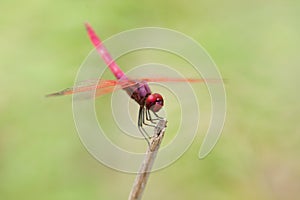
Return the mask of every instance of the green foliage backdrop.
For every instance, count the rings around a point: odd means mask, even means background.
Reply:
[[[236,0],[222,1],[157,1],[120,1],[43,1],[31,0],[27,1],[1,0],[0,8],[0,129],[0,198],[5,200],[16,199],[72,200],[81,199],[127,199],[135,175],[116,172],[98,163],[84,148],[77,135],[72,116],[71,98],[44,99],[44,94],[72,85],[79,65],[91,49],[91,45],[83,28],[83,22],[89,21],[104,39],[119,32],[137,27],[158,26],[178,30],[192,37],[203,45],[217,63],[222,74],[229,81],[226,85],[228,106],[227,118],[223,134],[214,151],[206,159],[199,161],[197,156],[203,135],[198,136],[187,153],[170,167],[152,174],[144,195],[144,199],[199,199],[236,200],[296,199],[300,199],[300,135],[299,75],[300,51],[300,2],[295,0],[243,1]]]

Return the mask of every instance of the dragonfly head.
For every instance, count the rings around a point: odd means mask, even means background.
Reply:
[[[146,99],[145,103],[146,109],[151,110],[154,112],[158,112],[162,107],[164,105],[164,101],[162,96],[161,95],[157,93],[152,93],[154,94],[150,94]]]

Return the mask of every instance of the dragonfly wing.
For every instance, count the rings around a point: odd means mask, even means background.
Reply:
[[[220,82],[220,79],[209,79],[193,78],[165,78],[161,77],[163,78],[143,78],[139,79],[142,81],[149,82],[175,82],[173,83],[181,82],[198,83],[205,83],[203,82],[208,83],[216,83]]]
[[[114,80],[96,80],[92,79],[94,80],[89,80],[77,82],[74,87],[65,89],[61,91],[46,95],[47,97],[56,96],[68,95],[77,93],[86,92],[94,90],[102,89],[116,86],[118,83],[118,81]]]
[[[128,80],[106,80],[100,79],[102,80],[91,80],[83,81],[76,83],[74,87],[65,89],[61,91],[53,93],[46,95],[46,97],[58,96],[69,95],[77,93],[81,93],[88,92],[96,90],[95,95],[95,96],[99,96],[113,92],[115,90],[122,89],[136,85],[137,83],[136,81]]]
[[[137,85],[137,82],[133,80],[129,80],[128,79],[124,80],[118,80],[116,84],[112,86],[108,86],[102,87],[97,88],[97,90],[95,96],[100,96],[106,94],[111,93],[116,90],[124,89],[129,87],[133,87]]]

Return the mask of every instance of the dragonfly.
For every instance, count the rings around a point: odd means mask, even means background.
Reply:
[[[149,146],[149,139],[151,138],[147,132],[144,128],[144,126],[148,126],[155,127],[158,120],[163,118],[157,114],[161,109],[164,105],[164,100],[162,95],[158,93],[152,93],[148,83],[153,82],[190,82],[188,83],[206,82],[208,79],[187,78],[189,79],[175,78],[168,78],[164,77],[160,78],[146,78],[132,79],[126,76],[126,75],[114,60],[90,24],[85,23],[86,30],[89,38],[99,54],[114,76],[115,76],[116,80],[106,80],[102,79],[95,81],[87,81],[85,84],[65,89],[64,90],[46,95],[48,97],[69,95],[90,91],[95,91],[95,96],[99,96],[113,92],[116,89],[123,89],[133,100],[139,104],[138,119],[137,125],[139,130],[142,135],[146,140]]]

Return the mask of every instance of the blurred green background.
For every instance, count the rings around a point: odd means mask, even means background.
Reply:
[[[177,1],[68,1],[16,1],[0,0],[0,46],[0,90],[2,95],[0,99],[0,199],[11,199],[126,199],[136,175],[121,173],[110,169],[100,164],[85,150],[78,137],[73,121],[70,97],[51,99],[44,98],[44,94],[72,85],[79,66],[92,48],[84,30],[83,22],[87,21],[91,23],[103,39],[122,31],[138,27],[157,26],[174,29],[189,35],[203,45],[215,61],[224,77],[229,80],[226,86],[228,110],[226,123],[220,140],[212,153],[203,160],[198,160],[197,154],[205,132],[201,131],[189,150],[179,160],[169,167],[151,174],[143,199],[216,199],[221,200],[244,199],[300,199],[300,193],[300,127],[299,123],[300,111],[299,99],[300,45],[300,2],[295,0],[278,1]]]

